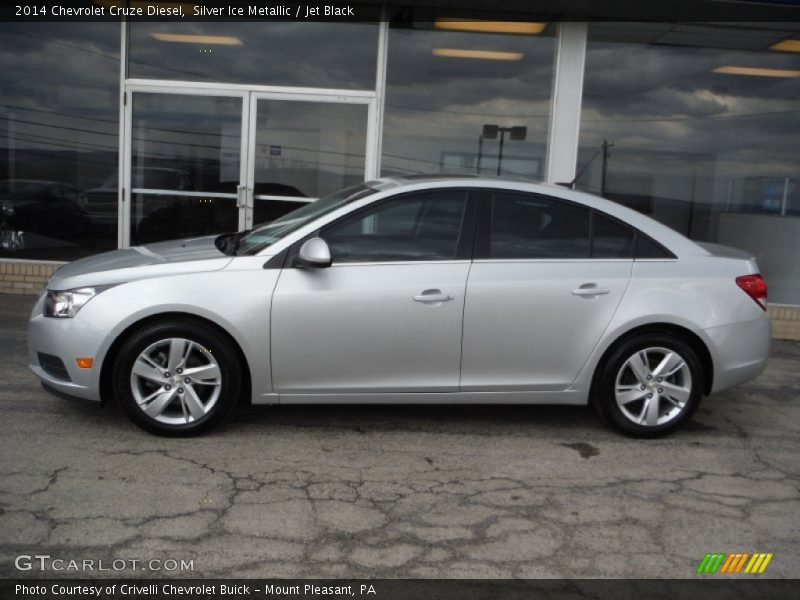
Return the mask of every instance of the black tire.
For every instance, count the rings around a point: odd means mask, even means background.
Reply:
[[[629,436],[639,438],[655,438],[670,434],[691,419],[701,400],[704,387],[704,373],[696,352],[685,340],[673,334],[652,332],[639,335],[625,340],[616,347],[600,367],[592,397],[593,406],[603,419],[621,432]],[[665,414],[662,418],[667,419],[666,411],[672,410],[676,411],[673,417],[661,424],[650,425],[634,422],[631,417],[627,416],[617,401],[615,390],[618,376],[629,386],[636,387],[633,383],[638,383],[632,368],[628,367],[621,373],[628,359],[647,349],[664,349],[677,353],[683,360],[691,379],[690,385],[686,387],[684,379],[681,386],[691,390],[682,407],[678,409],[673,402],[677,397],[667,400],[662,400]],[[629,412],[635,415],[647,400],[647,392],[662,398],[657,392],[667,388],[659,387],[655,377],[651,376],[654,389],[647,388],[642,391],[643,398],[625,405]],[[651,365],[658,361],[659,353],[650,353],[656,356],[647,355]],[[682,371],[672,377],[686,377],[686,371]],[[639,394],[638,388],[632,392]]]
[[[217,424],[229,413],[238,399],[242,384],[241,367],[236,348],[226,336],[211,326],[190,317],[177,317],[161,321],[152,322],[133,332],[123,344],[116,358],[113,369],[113,388],[116,399],[129,418],[138,426],[148,432],[162,436],[183,437],[201,434]],[[219,377],[215,379],[220,384],[190,386],[197,389],[197,397],[207,394],[212,395],[217,388],[215,401],[206,403],[212,405],[203,416],[187,422],[163,422],[145,413],[135,398],[132,380],[132,371],[134,364],[143,352],[162,341],[176,338],[183,339],[194,343],[194,357],[186,360],[197,360],[196,353],[203,357],[208,352],[207,361],[215,361],[218,366]],[[175,398],[169,401],[166,410],[177,411],[175,404],[183,410],[183,416],[187,414],[183,395],[187,391],[172,382]],[[175,417],[159,415],[160,419],[179,420],[180,412]],[[145,380],[144,384],[152,386],[148,391],[155,390],[158,385]]]

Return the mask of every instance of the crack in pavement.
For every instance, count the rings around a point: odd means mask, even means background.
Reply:
[[[204,437],[185,440],[157,438],[138,431],[113,405],[101,410],[64,404],[33,385],[0,389],[0,576],[14,577],[13,555],[34,550],[65,557],[193,559],[196,571],[168,574],[173,576],[352,577],[691,577],[705,551],[768,551],[776,554],[765,576],[795,577],[800,545],[800,406],[786,400],[785,386],[800,388],[800,344],[777,342],[766,372],[753,383],[704,400],[700,423],[667,439],[644,441],[626,439],[602,427],[587,411],[568,407],[240,407],[226,425]],[[25,357],[6,353],[0,364],[0,380],[13,381],[24,368]],[[5,325],[16,347],[23,342],[22,324]]]

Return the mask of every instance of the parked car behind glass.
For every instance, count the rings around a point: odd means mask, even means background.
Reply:
[[[78,190],[67,184],[49,181],[16,179],[0,181],[0,217],[2,221],[0,228],[0,241],[2,248],[8,252],[15,252],[28,249],[32,246],[44,246],[66,242],[74,242],[85,239],[89,232],[89,218],[78,202]]]

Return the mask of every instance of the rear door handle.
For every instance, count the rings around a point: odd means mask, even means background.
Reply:
[[[572,290],[572,294],[577,296],[586,297],[590,297],[609,294],[611,290],[598,288],[595,284],[591,283],[589,284],[585,284],[576,289]]]
[[[413,297],[414,302],[429,303],[438,303],[455,300],[453,296],[449,294],[444,294],[438,289],[429,289],[424,291],[420,294]]]

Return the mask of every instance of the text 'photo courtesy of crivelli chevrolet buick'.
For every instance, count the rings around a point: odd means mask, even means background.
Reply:
[[[734,248],[694,242],[648,217],[611,201],[562,187],[486,178],[406,177],[374,180],[336,192],[267,224],[243,232],[144,245],[100,254],[65,265],[55,273],[33,309],[28,329],[29,366],[50,392],[100,403],[114,398],[137,425],[154,434],[196,435],[219,423],[236,403],[401,403],[590,404],[610,425],[631,436],[654,437],[671,432],[689,420],[704,396],[750,380],[763,371],[770,347],[771,327],[766,314],[766,285],[752,256]]]

